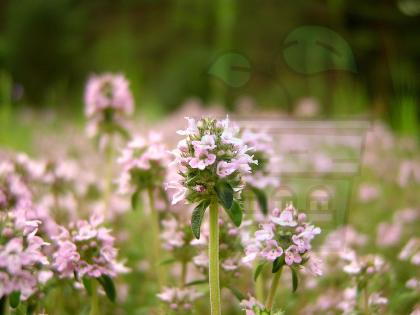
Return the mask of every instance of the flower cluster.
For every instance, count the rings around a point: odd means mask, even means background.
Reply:
[[[263,257],[270,262],[273,262],[280,258],[283,259],[286,264],[290,266],[294,264],[299,265],[303,265],[307,263],[312,274],[317,275],[322,275],[322,272],[319,268],[320,260],[309,259],[308,251],[312,248],[310,243],[314,236],[321,233],[321,229],[313,225],[309,222],[305,222],[306,218],[305,214],[301,213],[290,204],[282,211],[274,209],[269,223],[265,224],[261,224],[262,230],[256,231],[255,236],[250,245],[245,248],[246,256],[242,259],[245,261],[252,261],[259,256]]]
[[[241,132],[241,138],[246,146],[255,148],[254,154],[255,158],[260,163],[251,165],[252,175],[248,174],[244,175],[244,180],[250,185],[256,188],[263,189],[269,186],[275,187],[279,186],[280,182],[279,177],[269,176],[269,172],[273,172],[273,168],[280,161],[276,156],[272,145],[273,139],[266,131],[262,130],[257,131],[247,128]]]
[[[165,302],[169,304],[170,312],[173,312],[167,314],[179,314],[184,315],[193,313],[192,304],[194,300],[204,295],[203,293],[194,292],[196,290],[189,288],[182,289],[180,288],[172,288],[164,287],[163,292],[157,295],[158,298]]]
[[[37,290],[37,286],[38,280],[36,274],[34,274],[37,265],[49,265],[47,257],[41,252],[41,247],[49,244],[44,242],[42,238],[36,235],[41,221],[35,220],[27,220],[26,215],[26,211],[22,209],[16,209],[5,213],[0,213],[0,222],[1,226],[0,235],[0,298],[8,295],[14,292],[21,292],[21,300],[25,300]]]
[[[185,198],[189,204],[210,199],[215,193],[213,187],[221,181],[228,183],[235,192],[240,192],[245,184],[241,177],[245,173],[251,173],[251,164],[259,163],[246,153],[255,148],[248,148],[241,139],[234,137],[239,132],[239,128],[234,126],[229,126],[230,121],[227,117],[224,121],[220,121],[211,117],[203,118],[196,122],[195,119],[186,117],[189,123],[188,129],[182,131],[178,131],[178,134],[187,136],[185,140],[179,141],[178,148],[170,152],[175,156],[175,160],[168,166],[179,164],[183,170],[179,173],[183,176],[180,181],[174,181],[166,184],[166,188],[174,188],[178,189],[178,193],[174,195],[173,204],[177,203]]]
[[[122,150],[122,156],[116,161],[124,166],[119,181],[119,194],[133,193],[150,187],[159,187],[164,180],[166,172],[166,167],[168,163],[168,159],[165,148],[162,142],[162,136],[159,134],[151,132],[148,140],[138,136],[128,143],[127,148]]]
[[[129,83],[122,74],[115,75],[108,73],[98,76],[92,75],[87,84],[84,97],[85,105],[85,114],[90,120],[87,128],[87,132],[90,137],[96,136],[102,133],[111,133],[115,131],[122,131],[126,123],[124,117],[132,114],[134,109],[134,102],[132,94],[129,88]]]
[[[281,315],[284,313],[281,311],[269,311],[265,309],[264,305],[253,297],[249,295],[249,300],[244,300],[239,304],[245,308],[243,309],[246,313],[246,315]]]
[[[354,276],[358,277],[360,281],[367,281],[372,275],[383,271],[385,262],[380,256],[376,255],[368,255],[360,257],[357,257],[355,251],[350,251],[342,254],[342,259],[346,260],[349,263],[342,269],[347,273]]]
[[[241,227],[237,228],[234,225],[226,216],[220,215],[219,220],[219,241],[220,247],[219,249],[221,277],[221,283],[226,284],[230,283],[235,278],[241,277],[244,269],[252,269],[252,264],[242,261],[242,255],[240,250],[242,249],[244,240],[247,236],[247,234],[244,230],[248,229],[252,222],[252,221],[243,221]],[[193,258],[194,264],[200,269],[198,270],[207,276],[208,272],[209,262],[208,255],[206,250],[209,236],[208,225],[203,224],[201,231],[201,235],[200,239],[195,239],[190,243],[198,248],[199,254]]]
[[[0,210],[5,210],[10,209],[16,207],[24,207],[30,202],[31,198],[31,193],[30,191],[21,178],[15,171],[15,167],[11,162],[5,161],[0,163]]]
[[[61,233],[53,238],[57,241],[59,248],[53,255],[54,261],[52,265],[61,273],[61,277],[66,277],[73,278],[75,271],[80,276],[86,275],[97,278],[104,274],[113,277],[120,273],[127,273],[129,270],[116,260],[118,251],[114,246],[114,238],[110,234],[110,230],[99,226],[103,221],[103,217],[93,215],[89,221],[81,220],[76,223],[69,223],[69,229],[60,226]]]

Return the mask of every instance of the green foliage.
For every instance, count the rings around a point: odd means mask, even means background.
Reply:
[[[210,200],[204,200],[194,209],[191,220],[191,228],[195,237],[198,239],[200,238],[200,230],[202,221],[206,210],[210,204]]]

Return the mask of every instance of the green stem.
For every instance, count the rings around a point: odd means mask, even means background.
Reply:
[[[57,312],[59,315],[63,315],[65,314],[64,309],[64,300],[63,302],[64,294],[64,285],[62,281],[61,280],[58,284],[57,294],[57,298],[56,303],[57,303],[56,308],[57,306]]]
[[[186,282],[187,267],[187,263],[188,262],[184,261],[182,263],[182,270],[180,282],[180,288],[183,289]]]
[[[105,213],[108,213],[112,188],[113,169],[114,167],[114,154],[113,139],[113,135],[110,135],[109,143],[106,150],[106,183],[104,199],[105,203]]]
[[[9,301],[8,296],[3,296],[0,300],[0,314],[8,315],[10,314]]]
[[[369,295],[367,287],[367,284],[363,290],[364,296],[364,310],[365,314],[369,314],[370,313],[369,310]]]
[[[266,303],[266,310],[271,311],[274,303],[275,298],[278,285],[279,281],[282,271],[283,267],[281,267],[277,273],[275,273]]]
[[[92,298],[91,307],[89,315],[100,315],[99,306],[98,286],[98,284],[97,280],[92,278],[91,280],[92,292]]]
[[[256,297],[258,301],[262,301],[264,296],[264,290],[263,286],[264,278],[262,272],[257,279],[255,284],[256,296]],[[254,266],[255,264],[255,266],[254,270],[258,265],[258,261],[255,261]]]
[[[148,193],[151,212],[152,226],[155,255],[155,260],[158,264],[162,259],[160,241],[160,236],[159,219],[157,211],[156,211],[154,203],[153,188],[149,186]],[[165,286],[165,278],[163,270],[163,266],[157,266],[158,279],[159,285],[161,289]]]
[[[211,312],[212,315],[221,315],[220,303],[219,262],[219,239],[218,204],[217,200],[213,200],[210,205],[210,224],[209,247],[209,280],[210,290]]]

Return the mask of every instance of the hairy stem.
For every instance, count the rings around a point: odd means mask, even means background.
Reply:
[[[209,247],[209,280],[210,290],[211,312],[212,315],[221,315],[220,302],[219,263],[219,221],[218,204],[217,200],[213,200],[210,205],[210,224]]]
[[[158,263],[162,260],[161,251],[160,240],[160,236],[159,219],[157,211],[156,211],[154,203],[153,188],[149,186],[148,191],[149,199],[151,214],[152,225],[153,237],[155,256],[156,263]],[[161,289],[165,286],[165,278],[162,266],[157,266],[158,281]]]
[[[99,303],[98,288],[98,284],[96,279],[92,279],[91,283],[92,287],[92,296],[91,307],[89,315],[100,315],[99,308]]]
[[[282,271],[283,267],[281,267],[278,272],[275,273],[274,276],[272,283],[266,303],[266,310],[271,311],[273,306],[276,294],[279,281]]]

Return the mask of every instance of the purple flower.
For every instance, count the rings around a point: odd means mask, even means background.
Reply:
[[[255,236],[258,241],[262,241],[271,240],[274,236],[273,228],[273,224],[262,224],[259,226],[263,227],[263,230],[260,230],[255,232]]]
[[[220,161],[217,166],[216,174],[220,177],[223,178],[230,175],[231,174],[237,169],[238,165],[235,163],[229,163],[225,161]]]
[[[283,254],[283,250],[282,248],[278,246],[277,242],[274,240],[267,240],[266,243],[268,247],[261,251],[261,256],[266,257],[268,261],[273,262],[275,261],[277,257],[279,257]]]
[[[292,210],[286,209],[280,214],[280,217],[271,217],[271,219],[273,222],[282,226],[289,226],[293,227],[297,225],[297,223],[294,219]]]
[[[302,257],[299,254],[299,252],[297,246],[293,245],[291,245],[285,252],[285,260],[288,265],[292,265],[294,263],[299,263],[302,261]]]
[[[201,139],[200,141],[193,141],[191,142],[195,148],[203,149],[208,150],[212,150],[216,148],[215,141],[214,137],[209,135],[204,135]]]
[[[308,240],[302,237],[304,235],[300,234],[298,235],[293,235],[292,238],[293,242],[298,246],[298,249],[300,253],[304,253],[306,251],[311,249],[311,246]]]
[[[215,162],[216,158],[216,154],[209,154],[207,150],[205,149],[195,148],[195,156],[189,163],[189,165],[193,168],[197,168],[201,170],[205,170],[206,166],[211,165]]]

